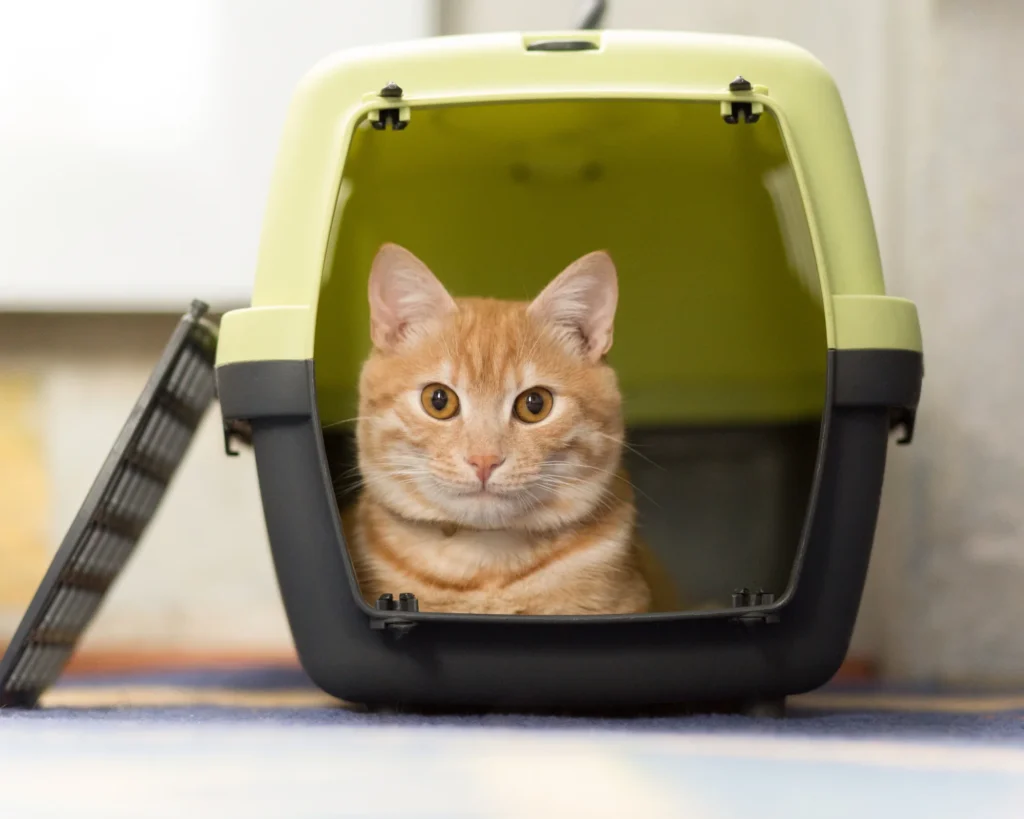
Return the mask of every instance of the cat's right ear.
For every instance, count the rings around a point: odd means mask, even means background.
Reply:
[[[429,333],[448,315],[457,310],[455,302],[440,282],[423,262],[403,247],[387,242],[379,250],[372,263],[368,289],[370,312],[370,332],[373,345],[382,351],[392,350],[406,343]]]

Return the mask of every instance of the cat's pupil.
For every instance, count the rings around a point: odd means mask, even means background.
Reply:
[[[444,410],[448,403],[448,396],[446,391],[439,388],[432,393],[431,400],[431,404],[434,409],[439,412]]]
[[[528,411],[532,414],[538,414],[543,410],[544,404],[544,398],[538,393],[534,392],[529,394],[526,398],[525,404]]]

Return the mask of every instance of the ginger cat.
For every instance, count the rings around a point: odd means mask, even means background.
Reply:
[[[552,281],[532,303],[479,299],[453,299],[421,260],[397,245],[384,244],[373,263],[368,284],[373,350],[361,372],[357,447],[363,489],[356,505],[345,513],[345,529],[363,595],[371,605],[383,593],[414,592],[423,611],[506,614],[609,614],[674,609],[652,556],[634,537],[635,508],[630,484],[620,464],[624,426],[616,375],[604,359],[611,346],[618,291],[615,266],[606,252],[593,252],[579,259]]]

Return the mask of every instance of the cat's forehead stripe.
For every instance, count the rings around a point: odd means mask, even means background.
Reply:
[[[449,330],[444,340],[445,352],[453,356],[452,377],[460,382],[479,388],[486,388],[505,391],[510,380],[520,381],[523,361],[536,346],[531,338],[524,310],[498,309],[498,304],[483,303],[461,303],[457,323]]]

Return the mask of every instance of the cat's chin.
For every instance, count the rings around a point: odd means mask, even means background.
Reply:
[[[548,489],[531,486],[512,488],[496,486],[485,489],[448,485],[433,481],[419,484],[414,494],[399,485],[376,484],[369,491],[376,501],[398,517],[433,525],[462,527],[483,530],[501,530],[535,532],[548,531],[574,525],[591,513],[597,504],[597,499],[582,498],[575,502],[566,503],[566,499]]]
[[[513,528],[529,512],[529,498],[524,492],[512,493],[496,492],[492,490],[477,490],[448,495],[437,503],[439,515],[444,523],[458,523],[462,525],[480,529],[504,529]]]
[[[524,491],[499,493],[491,491],[479,491],[472,494],[453,495],[437,501],[434,522],[443,525],[451,525],[483,530],[499,530],[533,532],[550,531],[576,524],[592,510],[583,503],[577,508],[556,508],[537,502],[536,496]]]

